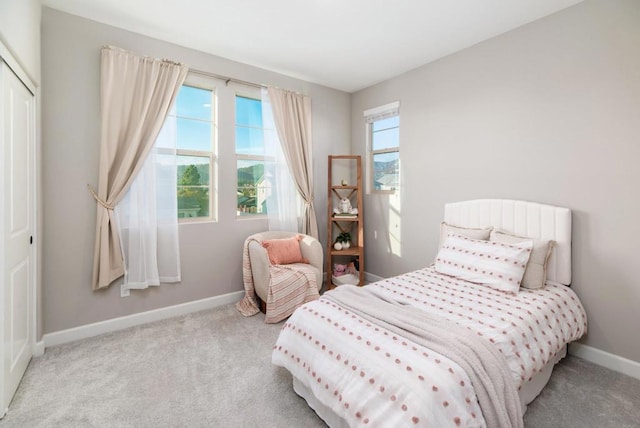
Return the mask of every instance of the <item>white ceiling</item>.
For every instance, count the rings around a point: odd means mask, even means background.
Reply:
[[[166,41],[348,92],[354,92],[412,69],[583,1],[580,0],[292,0],[42,0],[45,6]]]

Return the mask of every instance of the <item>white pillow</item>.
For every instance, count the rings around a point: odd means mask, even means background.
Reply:
[[[533,245],[532,252],[527,265],[522,281],[522,287],[530,289],[538,289],[545,286],[547,274],[547,267],[550,256],[555,245],[555,241],[551,240],[546,240],[532,239]],[[493,230],[490,235],[490,241],[500,242],[510,244],[515,244],[531,239]]]
[[[489,240],[490,234],[493,228],[492,227],[478,228],[468,228],[450,225],[442,221],[440,229],[440,236],[438,249],[440,249],[442,246],[449,233],[452,233],[474,239],[483,240]]]
[[[518,292],[534,243],[530,240],[515,244],[510,244],[478,240],[451,233],[449,233],[436,258],[435,268],[438,272],[449,275],[471,282],[484,284],[499,291],[514,293]]]

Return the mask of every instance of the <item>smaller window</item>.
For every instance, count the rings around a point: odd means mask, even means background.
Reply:
[[[394,193],[399,187],[400,173],[399,103],[395,102],[387,105],[365,111],[367,147],[368,153],[368,189],[370,193]]]
[[[235,143],[236,147],[237,177],[237,216],[244,217],[263,215],[267,213],[266,200],[270,193],[271,181],[268,172],[270,159],[265,154],[265,144],[262,111],[262,103],[258,94],[256,98],[240,95],[236,95]]]

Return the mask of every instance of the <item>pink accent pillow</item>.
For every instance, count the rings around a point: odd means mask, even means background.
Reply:
[[[297,263],[310,263],[302,257],[299,242],[303,237],[299,235],[295,236],[290,238],[265,240],[262,244],[267,251],[269,260],[271,264],[278,265]]]

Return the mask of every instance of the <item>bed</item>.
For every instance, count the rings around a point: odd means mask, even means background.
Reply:
[[[522,426],[522,417],[527,405],[539,394],[549,380],[554,365],[565,356],[567,343],[579,339],[587,330],[586,314],[577,296],[568,286],[571,282],[571,214],[570,209],[522,201],[488,199],[446,204],[439,252],[435,263],[424,268],[358,288],[342,286],[299,308],[284,324],[272,355],[273,363],[292,373],[294,389],[330,427],[351,426]],[[492,263],[492,251],[505,251],[522,256],[524,274],[514,291],[499,289],[513,275],[500,272],[499,286],[479,284],[474,275],[482,275],[484,261],[466,245],[480,245],[481,255]],[[545,254],[542,288],[531,289],[518,286],[529,273],[534,247],[542,242],[553,248]],[[502,244],[500,233],[529,239]],[[447,257],[451,254],[477,263],[471,266]],[[491,239],[478,238],[473,234],[491,232]],[[455,269],[464,269],[458,276]]]

